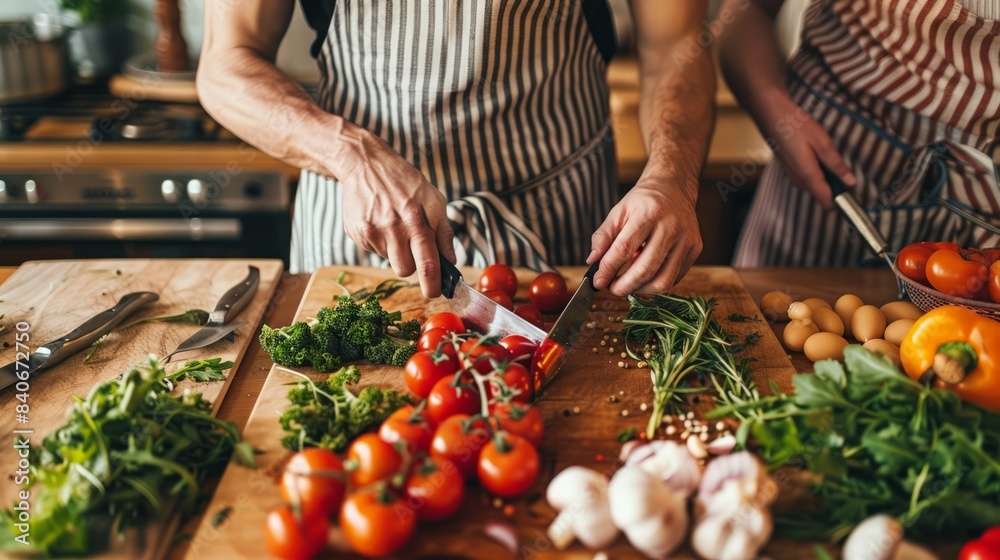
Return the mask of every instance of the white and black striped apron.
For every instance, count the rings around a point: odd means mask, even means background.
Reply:
[[[318,57],[321,73],[319,103],[325,110],[342,116],[377,135],[424,174],[448,198],[448,217],[454,227],[459,264],[482,266],[498,262],[540,270],[563,264],[583,264],[590,250],[590,238],[615,202],[617,185],[613,141],[610,129],[605,63],[576,0],[337,0],[328,32]],[[303,171],[296,200],[290,269],[302,273],[330,264],[387,265],[384,259],[359,249],[343,231],[342,185],[334,179]]]
[[[951,240],[963,245],[993,246],[1000,243],[998,236],[955,215],[935,201],[940,197],[977,214],[986,221],[1000,225],[1000,191],[994,166],[984,154],[994,147],[1000,126],[1000,0],[813,0],[806,12],[801,49],[790,65],[789,90],[794,101],[823,126],[859,181],[853,192],[896,251],[914,241]],[[737,249],[735,266],[853,266],[875,257],[838,210],[824,210],[810,194],[793,186],[777,158],[764,172]]]

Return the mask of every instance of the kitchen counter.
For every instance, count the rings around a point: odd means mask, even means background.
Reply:
[[[814,268],[757,268],[737,271],[749,292],[757,302],[765,292],[775,290],[786,291],[796,299],[819,297],[831,302],[844,293],[855,293],[867,303],[879,305],[896,299],[896,284],[893,274],[886,269]],[[247,421],[273,362],[255,339],[251,343],[243,360],[235,373],[226,397],[219,410],[218,417],[232,421],[242,429]],[[263,322],[270,325],[286,325],[291,323],[309,279],[309,274],[286,274],[282,276],[270,306],[265,313]],[[802,353],[791,353],[792,363],[798,371],[810,371],[812,364]],[[0,284],[13,273],[15,267],[0,267]],[[782,324],[773,324],[772,328],[780,340]]]

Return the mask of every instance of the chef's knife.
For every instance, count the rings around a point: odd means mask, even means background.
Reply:
[[[465,282],[460,271],[451,263],[441,257],[442,273],[442,294],[450,300],[453,310],[472,328],[482,333],[503,336],[514,334],[522,335],[539,345],[546,337],[545,332],[479,292]]]
[[[535,376],[535,394],[551,381],[565,360],[567,351],[573,344],[586,320],[598,290],[593,287],[593,278],[601,266],[598,260],[587,270],[576,291],[551,329],[547,336],[540,344],[534,355],[532,370]]]
[[[172,352],[165,357],[165,362],[169,362],[172,356],[176,354],[205,347],[223,338],[247,323],[245,322],[234,323],[230,322],[250,303],[258,288],[259,282],[259,268],[250,265],[247,277],[224,294],[217,304],[214,311],[210,314],[208,323],[201,329],[182,343]]]
[[[90,346],[98,339],[114,329],[125,319],[147,304],[158,300],[158,295],[151,292],[136,292],[125,295],[111,308],[101,312],[86,321],[69,333],[34,350],[26,360],[17,361],[0,368],[0,391],[17,382],[25,380],[31,375],[35,375],[57,364],[72,355]]]

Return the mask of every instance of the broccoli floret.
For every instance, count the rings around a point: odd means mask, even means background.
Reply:
[[[259,340],[263,349],[269,353],[273,361],[281,365],[292,367],[299,367],[307,364],[312,350],[315,345],[315,340],[309,325],[303,322],[299,322],[290,326],[279,329],[273,329],[264,324]]]
[[[421,326],[418,320],[410,320],[399,322],[395,325],[401,338],[408,340],[416,340],[421,335]]]
[[[319,323],[327,326],[333,331],[342,335],[346,333],[352,325],[358,321],[361,309],[350,297],[344,296],[336,299],[338,302],[335,308],[324,307],[317,313],[316,318]]]
[[[353,343],[345,338],[340,341],[340,353],[342,362],[351,362],[363,359],[364,357],[364,350],[363,346]]]
[[[336,354],[340,354],[340,347],[342,338],[341,334],[336,332],[328,325],[321,323],[312,326],[312,330],[313,336],[316,342],[316,346],[318,350]]]
[[[398,367],[403,367],[409,359],[416,351],[416,347],[413,345],[402,345],[397,348],[392,355],[388,364]]]
[[[388,364],[397,348],[399,346],[388,338],[382,338],[378,343],[365,347],[364,354],[366,360],[376,364]]]
[[[360,381],[361,377],[361,372],[358,367],[352,365],[340,369],[339,371],[327,378],[325,382],[326,390],[332,394],[336,393],[343,389],[345,386],[354,384]]]
[[[387,326],[386,317],[386,313],[381,306],[377,297],[372,297],[363,303],[360,307],[358,319],[369,321],[376,324],[380,329]]]
[[[312,366],[317,372],[326,373],[335,371],[340,365],[341,361],[340,357],[329,352],[321,352],[319,353],[314,353],[310,359]]]
[[[365,347],[373,345],[379,342],[382,337],[382,331],[379,326],[367,320],[359,320],[353,324],[347,332],[345,338],[354,343]]]

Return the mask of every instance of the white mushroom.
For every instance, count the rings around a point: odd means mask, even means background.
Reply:
[[[562,550],[569,546],[576,537],[589,549],[599,549],[610,545],[619,535],[618,528],[612,523],[608,498],[608,477],[585,467],[571,466],[558,474],[550,483],[546,491],[546,498],[550,506],[560,512],[548,529],[548,536],[556,550]]]
[[[847,539],[842,550],[842,560],[937,560],[936,556],[921,547],[903,540],[903,529],[901,524],[895,519],[888,515],[880,514],[869,517],[856,526]]]
[[[701,470],[697,462],[685,448],[673,441],[667,440],[656,440],[634,450],[627,458],[626,465],[635,465],[658,478],[665,484],[685,498],[691,495],[697,489],[701,479]]]
[[[777,497],[778,486],[767,473],[763,464],[754,456],[744,451],[717,458],[710,462],[702,478],[695,504],[698,521],[692,535],[692,547],[703,558],[710,560],[748,560],[756,557],[758,552],[769,540],[773,530],[773,521],[769,507]]]
[[[626,465],[617,471],[611,481],[608,490],[612,519],[615,525],[623,531],[631,544],[640,552],[650,558],[658,559],[665,558],[682,543],[686,536],[689,523],[685,501],[682,496],[642,469],[633,465]]]

